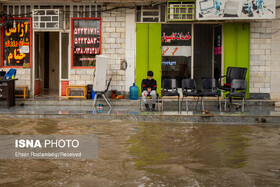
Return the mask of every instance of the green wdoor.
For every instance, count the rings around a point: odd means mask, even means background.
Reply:
[[[231,66],[234,67],[243,67],[248,68],[246,77],[247,85],[247,98],[249,95],[249,75],[250,69],[249,71],[250,63],[250,24],[248,23],[227,23],[225,24],[224,25],[224,74],[226,74],[227,67]]]
[[[151,70],[152,71],[154,72],[154,78],[157,82],[158,87],[156,92],[160,94],[161,90],[161,24],[159,23],[150,23],[144,24],[140,23],[136,25],[136,85],[138,86],[139,90],[139,95],[141,92],[141,85],[142,79],[147,78],[147,71]]]

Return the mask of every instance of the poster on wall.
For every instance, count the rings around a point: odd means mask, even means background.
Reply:
[[[72,53],[71,51],[72,57],[72,67],[95,67],[96,59],[96,55],[102,54],[101,53],[101,18],[72,18],[71,22],[72,26],[72,40],[71,45]]]
[[[196,3],[197,10],[196,15],[197,20],[227,20],[232,19],[230,20],[237,19],[275,19],[275,0],[197,0]]]
[[[2,28],[2,56],[1,65],[5,67],[18,67],[16,66],[22,67],[22,66],[26,67],[30,67],[31,63],[31,55],[32,51],[31,46],[32,41],[31,32],[32,34],[31,25],[31,18],[9,18],[8,24],[3,27]]]

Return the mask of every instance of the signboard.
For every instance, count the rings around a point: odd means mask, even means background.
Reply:
[[[232,19],[230,20],[237,19],[275,19],[275,0],[197,0],[196,3],[197,10],[196,15],[197,20],[227,20]]]
[[[162,24],[162,43],[161,41],[162,47],[162,80],[166,78],[171,78],[176,79],[179,87],[181,87],[181,80],[187,78],[191,78],[191,69],[192,47],[192,24]]]
[[[31,63],[31,45],[32,41],[31,32],[32,34],[31,25],[31,18],[10,18],[7,25],[2,28],[2,60],[1,62],[2,66],[15,67],[19,66],[23,66],[23,64]]]
[[[186,25],[178,24],[163,24],[162,29],[162,56],[187,56],[185,57],[191,56],[191,26],[190,24]]]
[[[96,55],[101,54],[101,18],[72,18],[71,22],[72,26],[72,38],[71,42],[72,56],[72,67],[95,67],[96,58],[95,57]]]

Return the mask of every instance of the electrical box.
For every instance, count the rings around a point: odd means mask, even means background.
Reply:
[[[108,61],[108,57],[104,55],[96,55],[96,64],[94,84],[94,91],[103,91],[105,90],[107,85],[106,84],[107,67]]]

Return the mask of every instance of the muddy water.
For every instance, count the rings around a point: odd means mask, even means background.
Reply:
[[[76,135],[87,134],[97,134],[99,148],[98,158],[94,160],[0,160],[0,186],[68,186],[72,187],[81,186],[133,186],[227,186],[280,186],[280,126],[219,125],[172,123],[148,123],[109,121],[101,121],[81,119],[18,119],[0,118],[0,135],[17,134],[27,135],[48,134]]]

